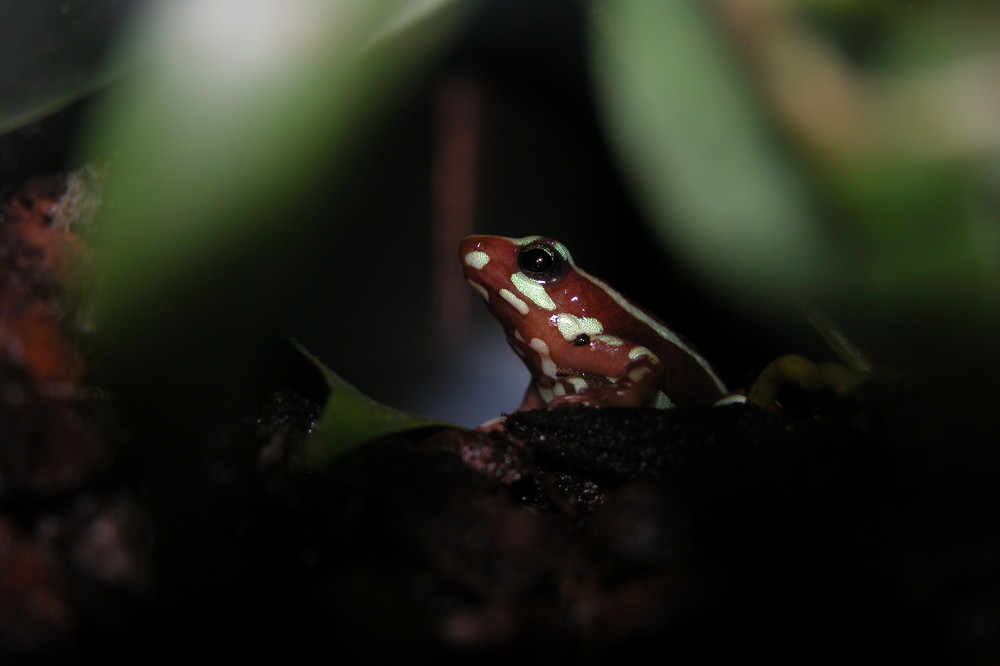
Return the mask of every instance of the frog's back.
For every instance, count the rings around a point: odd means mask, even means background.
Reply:
[[[676,406],[711,405],[726,395],[727,389],[710,364],[691,343],[653,314],[619,293],[601,280],[590,275],[578,268],[579,274],[594,285],[593,295],[600,298],[600,309],[606,332],[646,347],[656,355],[665,369],[658,385]]]

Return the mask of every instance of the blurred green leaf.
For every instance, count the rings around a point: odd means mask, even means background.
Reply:
[[[108,52],[108,46],[125,14],[136,2],[131,0],[0,0],[0,128],[1,134],[36,120],[116,80],[132,66],[132,60],[113,57]]]
[[[777,148],[728,47],[722,43],[701,2],[638,2],[625,0],[600,4],[606,20],[597,36],[594,61],[607,122],[622,159],[660,237],[668,247],[696,267],[704,278],[736,296],[760,301],[818,289],[838,277],[836,256],[829,250],[798,175]]]
[[[413,415],[377,402],[362,393],[327,367],[295,340],[293,345],[314,364],[323,375],[330,390],[322,413],[309,442],[306,459],[312,466],[320,466],[327,463],[366,441],[411,430],[430,427],[458,427],[448,423]]]
[[[980,3],[912,6],[896,12],[840,2],[838,20],[818,31],[803,8],[815,9],[816,3],[712,3],[617,0],[593,5],[603,21],[596,35],[594,63],[610,133],[660,239],[720,292],[781,327],[782,303],[800,302],[829,314],[838,336],[857,342],[877,364],[887,362],[970,386],[989,382],[991,363],[999,360],[1000,199],[995,167],[1000,161],[1000,98],[995,93],[1000,83],[1000,12]],[[832,34],[842,27],[852,35]]]
[[[139,407],[192,417],[211,409],[216,395],[227,395],[245,380],[262,345],[274,335],[294,284],[297,243],[312,224],[349,225],[363,221],[322,219],[302,213],[302,203],[320,191],[336,191],[363,134],[389,100],[445,42],[462,14],[462,3],[416,0],[178,0],[151,4],[149,13],[140,17],[122,50],[145,66],[109,93],[97,110],[88,154],[110,164],[104,209],[97,221],[96,304],[100,328],[96,351],[111,387]],[[331,246],[330,257],[342,250]]]
[[[310,175],[346,148],[381,92],[409,70],[405,49],[395,54],[388,67],[380,68],[378,35],[406,2],[353,2],[197,0],[159,4],[132,36],[133,50],[150,64],[105,107],[96,129],[95,155],[114,155],[108,195],[113,202],[100,225],[102,243],[108,250],[103,268],[106,278],[104,298],[109,309],[133,312],[137,303],[149,300],[150,289],[171,288],[174,277],[212,263],[212,255],[247,249],[250,241],[264,233],[278,233],[298,220],[282,218],[279,211],[311,182]]]

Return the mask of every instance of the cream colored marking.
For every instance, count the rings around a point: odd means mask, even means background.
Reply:
[[[620,338],[613,335],[599,335],[597,336],[593,336],[592,340],[602,342],[610,346],[622,346],[625,342]]]
[[[549,347],[544,341],[539,338],[532,338],[528,345],[538,354],[542,372],[547,376],[554,379],[556,376],[557,367],[551,358]]]
[[[511,275],[510,279],[512,284],[520,293],[531,301],[537,306],[546,310],[553,310],[557,307],[545,290],[544,285],[529,278],[519,271]]]
[[[548,346],[542,339],[538,338],[532,338],[528,345],[537,352],[542,355],[547,355],[551,352]]]
[[[556,383],[553,387],[553,394],[556,396],[561,396],[566,394],[566,388],[561,381]]]
[[[484,252],[476,250],[478,251],[472,251],[466,254],[464,258],[465,264],[475,269],[480,270],[489,263],[490,259],[489,255]]]
[[[727,389],[704,358],[687,345],[672,331],[629,302],[620,294],[603,282],[576,266],[577,273],[605,292],[610,297],[622,308],[654,330],[659,335],[681,349],[692,357],[697,362],[713,381],[721,393],[726,393]]]
[[[493,429],[504,421],[506,417],[502,415],[501,416],[495,417],[484,422],[478,426],[477,430],[489,430]]]
[[[489,302],[490,296],[488,290],[481,284],[471,279],[467,279],[468,284],[485,300],[483,301]]]
[[[528,314],[529,309],[526,303],[510,291],[506,289],[500,289],[499,292],[500,296],[517,310],[520,314],[524,315]]]
[[[659,390],[655,394],[655,396],[652,401],[648,403],[650,407],[658,409],[673,409],[675,406],[671,399],[664,393]]]
[[[746,396],[737,394],[733,395],[727,396],[717,401],[713,406],[725,406],[735,404],[741,404],[746,403]]]
[[[526,343],[519,330],[515,330],[514,333],[514,338],[519,341],[523,343]]]
[[[587,389],[589,385],[586,379],[582,377],[576,376],[572,376],[563,380],[571,384],[574,388],[576,393],[582,393]]]
[[[655,354],[645,347],[641,346],[635,346],[628,353],[628,357],[632,360],[638,360],[639,358],[648,357],[654,362],[658,362],[659,360]]]
[[[549,321],[556,325],[561,335],[568,341],[572,341],[580,335],[597,336],[603,332],[603,326],[601,322],[595,318],[586,317],[582,318],[572,314],[566,313],[561,313],[550,316]]]
[[[627,376],[630,380],[634,382],[638,382],[644,377],[652,370],[647,366],[641,366],[630,371]]]
[[[552,401],[554,394],[551,389],[540,384],[536,384],[536,390],[540,397],[546,404]]]

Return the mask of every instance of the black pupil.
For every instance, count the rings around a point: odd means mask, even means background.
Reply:
[[[557,265],[557,259],[554,251],[548,248],[540,247],[530,247],[522,251],[518,259],[519,268],[529,275],[535,277],[552,277],[556,271]]]

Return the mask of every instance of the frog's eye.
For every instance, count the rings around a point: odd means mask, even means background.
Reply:
[[[566,261],[558,251],[550,245],[543,243],[532,243],[520,249],[517,259],[518,268],[527,276],[537,281],[548,282],[556,280],[562,276],[566,267]]]

